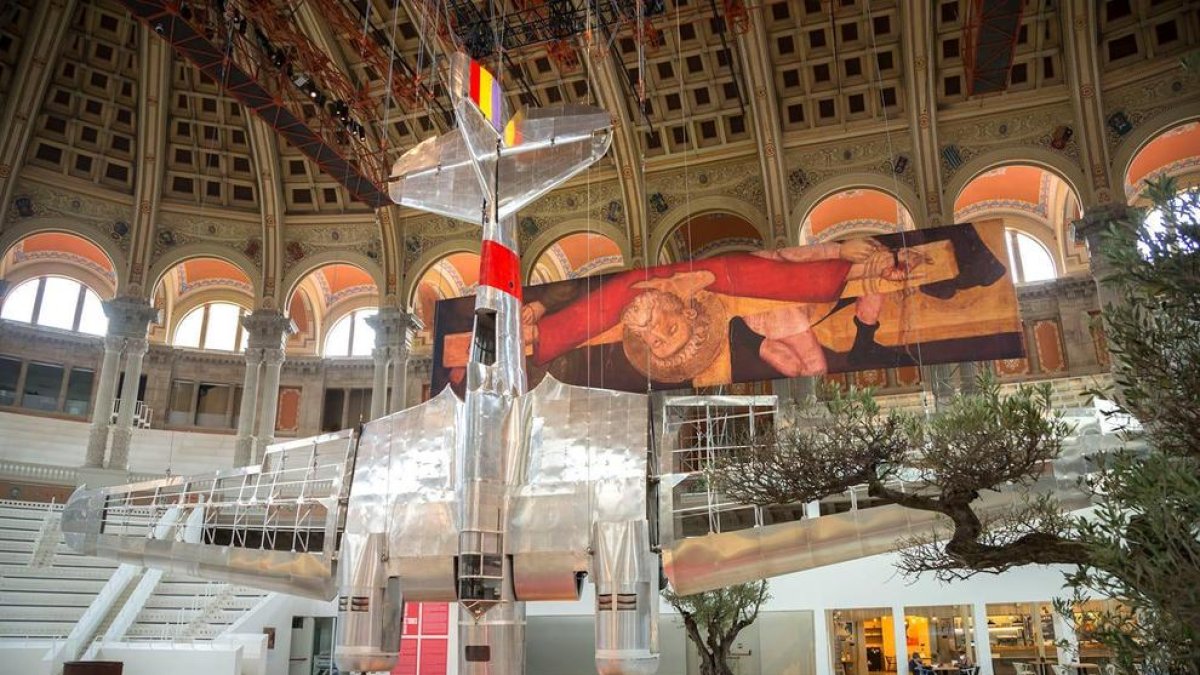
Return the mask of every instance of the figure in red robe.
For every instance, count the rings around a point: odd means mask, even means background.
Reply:
[[[549,315],[542,303],[532,302],[522,310],[534,362],[541,366],[601,335],[618,329],[626,357],[639,372],[659,382],[690,382],[694,387],[732,382],[729,331],[731,317],[740,317],[747,327],[763,339],[757,352],[761,360],[785,376],[816,375],[827,372],[824,350],[810,328],[818,320],[811,307],[840,301],[849,282],[859,280],[867,291],[856,298],[856,323],[873,333],[883,302],[883,292],[870,290],[882,281],[905,282],[919,278],[930,261],[916,249],[889,250],[875,239],[863,238],[838,243],[722,257],[615,274],[596,290]]]

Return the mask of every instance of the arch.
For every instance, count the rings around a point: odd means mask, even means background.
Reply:
[[[286,309],[290,304],[291,298],[301,280],[313,272],[322,267],[333,264],[346,264],[360,268],[372,278],[381,297],[385,288],[384,278],[382,269],[378,263],[366,255],[355,251],[326,251],[304,258],[287,273],[281,286],[286,291],[279,299],[278,306]]]
[[[104,300],[112,299],[116,294],[116,287],[112,280],[101,276],[93,271],[67,262],[55,261],[47,261],[34,265],[27,265],[12,271],[5,271],[3,277],[12,287],[30,279],[46,276],[59,276],[73,279],[85,285]]]
[[[803,224],[813,209],[821,202],[834,194],[853,189],[873,189],[889,195],[897,200],[908,212],[914,220],[924,212],[921,208],[921,202],[915,191],[907,185],[879,174],[864,172],[856,172],[832,177],[822,181],[805,191],[791,213],[788,236],[788,245],[799,245],[804,243]]]
[[[1177,189],[1193,189],[1200,180],[1200,121],[1192,120],[1166,129],[1146,143],[1131,157],[1128,170],[1121,178],[1124,198],[1131,204],[1149,203],[1145,188],[1148,182],[1164,175],[1176,179]]]
[[[668,210],[652,231],[649,244],[644,250],[645,264],[650,265],[655,263],[665,241],[680,226],[693,218],[711,213],[726,213],[740,217],[756,229],[766,245],[773,240],[768,225],[768,219],[765,213],[744,200],[722,196],[711,195],[692,198]]]
[[[800,225],[801,243],[808,244],[836,240],[855,232],[867,232],[878,234],[902,231],[915,228],[911,211],[891,193],[875,188],[858,187],[841,190],[829,194],[809,209]],[[824,225],[819,230],[815,229],[818,224]],[[820,222],[827,217],[829,222]]]
[[[438,244],[423,250],[417,259],[407,268],[410,272],[406,272],[401,296],[404,300],[404,308],[407,312],[412,310],[414,297],[419,280],[428,272],[430,268],[443,258],[455,253],[471,253],[479,256],[481,249],[481,243],[479,239],[467,240],[457,239]]]
[[[128,264],[127,257],[114,239],[98,236],[94,229],[81,223],[75,223],[54,217],[36,217],[9,224],[0,233],[0,259],[6,257],[13,246],[30,236],[43,233],[59,233],[77,236],[98,247],[108,258],[116,275],[116,289],[114,294],[118,294],[124,290],[128,281]]]
[[[577,230],[563,235],[541,248],[536,256],[527,256],[523,261],[525,283],[529,284],[534,283],[532,279],[539,266],[545,264],[555,264],[546,258],[555,250],[563,254],[566,243],[581,238],[597,238],[607,243],[598,244],[608,249],[607,254],[611,256],[614,248],[616,255],[620,257],[620,267],[605,267],[606,272],[625,268],[628,263],[627,251],[623,248],[620,243],[604,233],[593,231],[581,231]],[[583,269],[584,276],[590,275],[596,272],[584,270],[588,266],[603,259],[595,257],[581,262],[568,260],[566,255],[562,255],[560,262],[565,263],[571,269],[562,269],[561,278],[565,279]],[[576,263],[580,263],[578,267],[574,267]],[[571,246],[577,251],[577,246]]]
[[[538,234],[526,248],[526,252],[522,257],[522,279],[528,282],[536,263],[548,249],[560,240],[573,234],[586,233],[602,235],[616,243],[626,266],[632,258],[632,250],[624,229],[615,225],[586,218],[567,220],[553,226]]]
[[[1059,276],[1075,270],[1070,261],[1080,262],[1081,254],[1070,233],[1070,225],[1082,204],[1081,198],[1074,185],[1055,170],[1033,162],[1013,161],[983,170],[959,187],[952,203],[957,220],[979,222],[998,221],[1007,229],[1028,234],[1049,252],[1056,272]]]
[[[155,291],[167,273],[177,265],[195,258],[215,258],[220,259],[237,267],[247,276],[253,289],[253,298],[255,306],[262,299],[262,281],[261,274],[250,258],[242,253],[226,247],[210,243],[194,242],[173,249],[167,254],[159,258],[152,264],[148,278],[153,282],[145,288],[147,294],[146,299],[152,301]]]
[[[1005,166],[1020,165],[1033,165],[1048,171],[1064,181],[1074,191],[1081,203],[1094,203],[1094,197],[1090,185],[1080,168],[1063,155],[1046,149],[1023,146],[1011,148],[1001,148],[975,157],[963,164],[955,174],[945,185],[944,194],[952,208],[961,193],[969,183],[988,171]]]
[[[1200,102],[1192,102],[1178,106],[1173,106],[1143,121],[1120,141],[1111,155],[1110,169],[1115,180],[1119,180],[1121,189],[1123,189],[1127,175],[1135,158],[1144,147],[1162,134],[1178,126],[1200,119]]]

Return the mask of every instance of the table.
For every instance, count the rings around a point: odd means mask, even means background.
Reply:
[[[1074,670],[1077,675],[1088,675],[1091,673],[1100,673],[1100,665],[1093,663],[1088,663],[1075,662],[1068,664],[1068,667]]]

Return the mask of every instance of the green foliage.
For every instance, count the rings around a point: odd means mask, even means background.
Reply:
[[[1090,562],[1068,578],[1075,602],[1096,595],[1117,598],[1124,608],[1099,615],[1091,630],[1095,638],[1112,647],[1123,665],[1142,661],[1160,672],[1200,674],[1200,375],[1200,194],[1194,191],[1179,193],[1175,182],[1165,178],[1149,185],[1147,193],[1162,216],[1161,227],[1150,227],[1142,214],[1114,225],[1106,238],[1104,256],[1114,272],[1104,280],[1116,301],[1105,308],[1105,328],[1114,358],[1115,395],[1122,412],[1134,415],[1142,427],[1126,431],[1128,448],[1101,460],[1101,470],[1091,485],[1100,503],[1090,517],[1077,519],[1078,538],[1088,549]]]
[[[712,591],[683,596],[679,596],[670,590],[663,591],[663,596],[680,615],[688,636],[701,654],[701,675],[731,675],[728,663],[729,651],[740,632],[755,621],[761,607],[770,598],[765,580],[757,582],[736,585]]]
[[[947,581],[983,572],[1000,572],[1020,564],[1081,563],[1083,551],[1066,537],[1068,527],[1058,503],[1051,497],[1027,495],[1044,475],[1046,464],[1059,456],[1068,427],[1052,410],[1048,385],[1024,386],[1004,395],[995,379],[985,373],[972,393],[956,395],[937,415],[923,416],[881,410],[869,391],[831,392],[817,408],[797,411],[794,424],[766,438],[749,439],[747,451],[719,461],[709,476],[718,490],[736,501],[763,505],[811,502],[865,484],[871,497],[882,502],[941,514],[952,529],[936,528],[924,537],[903,542],[901,569],[912,576],[930,572]],[[985,491],[1006,491],[1006,506],[977,512],[975,503]]]

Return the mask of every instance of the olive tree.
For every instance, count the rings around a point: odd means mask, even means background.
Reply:
[[[669,590],[663,592],[664,599],[679,613],[689,639],[699,651],[701,675],[733,675],[728,662],[730,651],[740,633],[757,619],[760,609],[769,597],[766,580],[731,586],[717,590],[681,596]]]

